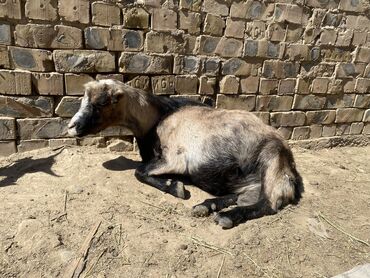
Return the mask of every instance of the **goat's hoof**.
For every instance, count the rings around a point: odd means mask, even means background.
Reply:
[[[192,208],[192,210],[191,215],[195,217],[205,217],[209,215],[209,210],[206,206],[202,205],[197,205]]]
[[[225,216],[223,216],[219,213],[217,213],[214,219],[215,222],[223,228],[225,229],[229,229],[233,227],[234,226],[233,222],[229,217]]]
[[[186,199],[185,188],[183,182],[179,181],[172,181],[170,186],[169,187],[168,193],[174,196],[182,199]]]

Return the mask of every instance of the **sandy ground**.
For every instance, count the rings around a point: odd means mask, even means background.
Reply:
[[[299,206],[289,206],[277,214],[248,222],[230,230],[223,230],[214,224],[212,217],[204,218],[193,218],[190,214],[191,207],[210,196],[196,188],[187,186],[191,193],[190,200],[180,200],[136,181],[133,168],[137,166],[139,157],[133,154],[115,153],[92,147],[72,147],[56,151],[45,149],[0,159],[0,277],[70,277],[74,270],[81,273],[80,277],[329,277],[370,261],[370,220],[370,147],[348,147],[317,151],[294,148],[298,167],[304,179],[306,192]]]

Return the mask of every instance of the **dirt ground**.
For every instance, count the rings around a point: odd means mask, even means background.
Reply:
[[[136,181],[133,170],[137,165],[139,158],[136,154],[118,153],[92,147],[69,147],[59,150],[44,149],[0,159],[0,277],[72,277],[71,273],[81,273],[81,277],[330,277],[370,261],[370,206],[370,147],[347,147],[314,151],[295,147],[294,151],[299,170],[304,179],[305,189],[304,197],[298,206],[290,206],[275,215],[251,221],[226,231],[215,225],[211,216],[207,218],[194,218],[190,216],[191,207],[211,196],[195,188],[187,185],[192,197],[188,200],[180,200]]]

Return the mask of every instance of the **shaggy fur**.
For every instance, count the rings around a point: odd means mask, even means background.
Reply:
[[[224,228],[230,228],[247,220],[275,213],[286,204],[298,202],[303,191],[302,180],[296,169],[291,150],[274,128],[266,125],[250,112],[234,110],[213,109],[191,101],[159,97],[128,86],[119,81],[92,81],[86,85],[86,92],[79,112],[74,116],[69,125],[70,133],[78,136],[99,131],[111,125],[120,125],[130,128],[136,137],[143,161],[142,165],[137,168],[135,175],[141,181],[179,198],[186,198],[186,191],[182,183],[175,179],[169,179],[167,175],[180,175],[189,177],[196,186],[216,196],[220,197],[208,200],[194,207],[193,216],[206,216],[213,212],[218,212],[215,221]],[[232,205],[231,209],[223,210]]]

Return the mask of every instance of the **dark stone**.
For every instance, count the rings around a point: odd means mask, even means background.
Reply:
[[[258,48],[258,41],[251,40],[247,40],[245,44],[245,48],[244,50],[245,56],[248,56],[253,57],[257,56]]]
[[[128,31],[124,34],[123,39],[123,41],[124,45],[128,48],[138,48],[141,46],[142,42],[142,41],[141,37],[139,33],[135,31]]]
[[[127,67],[128,70],[134,72],[145,72],[145,71],[148,67],[150,64],[150,57],[142,55],[135,55],[133,56],[132,56]]]
[[[10,27],[9,25],[1,24],[0,25],[0,43],[2,43],[7,44],[11,42],[10,33]]]
[[[36,66],[36,62],[31,52],[25,49],[14,48],[12,52],[12,56],[14,60],[17,65],[24,68],[31,69],[35,67]]]
[[[203,50],[206,53],[213,53],[215,50],[218,44],[218,40],[213,39],[215,38],[210,37],[208,39],[207,37],[204,43]]]
[[[99,29],[88,27],[90,28],[86,28],[85,31],[86,42],[91,48],[98,49],[102,49],[106,48],[106,44],[102,39],[100,36],[100,34],[101,34]]]
[[[270,58],[278,58],[280,50],[280,46],[279,44],[275,44],[270,42],[268,42],[267,52],[267,56]]]

